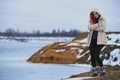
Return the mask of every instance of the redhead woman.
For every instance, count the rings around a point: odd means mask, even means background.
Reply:
[[[105,75],[105,69],[103,65],[103,63],[100,57],[100,52],[102,48],[106,45],[107,41],[106,33],[105,32],[106,24],[105,20],[102,16],[98,9],[93,9],[90,13],[90,19],[88,27],[88,29],[90,32],[89,33],[88,40],[88,44],[90,52],[91,58],[91,62],[93,75],[91,76],[97,76],[98,74],[96,68],[96,62],[97,62],[99,66],[101,71],[100,72],[101,77],[103,75]]]

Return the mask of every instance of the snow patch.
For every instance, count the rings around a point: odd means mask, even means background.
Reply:
[[[115,40],[120,40],[120,34],[108,34],[110,35],[106,35],[108,36],[108,40],[114,43],[115,42],[117,41]]]
[[[85,38],[80,41],[82,42],[87,42],[88,38]]]
[[[39,55],[43,53],[45,51],[41,50],[43,51],[40,51]]]
[[[120,49],[117,49],[113,50],[110,54],[110,58],[107,60],[103,59],[105,60],[103,61],[104,65],[109,65],[114,66],[119,65],[120,67]]]
[[[79,67],[84,67],[91,68],[91,65],[89,64],[81,64],[75,63],[77,64],[67,64],[69,65]]]
[[[81,56],[81,52],[84,51],[80,49],[79,52],[76,57],[79,59],[80,58],[86,55],[88,53],[83,53]]]
[[[107,44],[114,45],[120,45],[120,34],[110,34],[106,36],[108,37],[108,39]]]
[[[87,60],[88,62],[91,58],[91,57],[90,54]]]
[[[71,48],[71,50],[78,50],[80,48]]]
[[[105,57],[109,56],[107,55],[109,54],[105,54]]]
[[[81,46],[86,47],[88,45],[86,44],[81,44]]]
[[[67,43],[61,43],[58,45],[65,45]]]
[[[104,55],[100,54],[100,58]]]
[[[75,78],[63,79],[64,80],[81,80],[93,78],[94,77],[78,77],[80,78]]]
[[[80,46],[80,44],[78,43],[71,43],[67,44],[67,46]]]
[[[61,53],[65,52],[66,49],[58,49],[60,50],[55,50],[56,53],[61,52]]]

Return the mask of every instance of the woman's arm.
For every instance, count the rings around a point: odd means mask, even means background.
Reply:
[[[100,23],[92,24],[89,22],[88,29],[90,30],[103,31],[105,30],[106,24],[105,19],[102,19],[98,22]]]
[[[93,24],[89,22],[88,27],[89,30],[93,30],[97,28],[98,27],[98,23],[94,24]]]
[[[94,30],[99,31],[105,31],[106,26],[106,22],[105,19],[101,19],[98,25],[100,26],[95,28],[94,29]]]

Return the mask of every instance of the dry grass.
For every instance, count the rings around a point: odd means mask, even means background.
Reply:
[[[32,56],[27,60],[30,61],[34,63],[51,63],[62,64],[66,64],[75,63],[77,58],[76,57],[75,53],[78,51],[71,52],[73,51],[69,50],[73,47],[72,46],[70,47],[64,47],[67,45],[58,45],[61,43],[54,43],[54,44],[47,46],[38,51]],[[60,50],[61,49],[65,49],[65,51],[63,52],[55,52],[55,50]],[[38,54],[42,51],[44,52],[42,54]],[[79,45],[78,47],[80,47]]]
[[[83,33],[79,35],[74,39],[71,41],[80,40],[81,40],[87,37],[88,36],[88,32],[84,32],[86,33]]]

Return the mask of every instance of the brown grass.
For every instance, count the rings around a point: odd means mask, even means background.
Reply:
[[[74,39],[71,41],[80,40],[81,40],[87,37],[88,36],[88,32],[84,32],[86,33],[83,33],[79,35]]]

